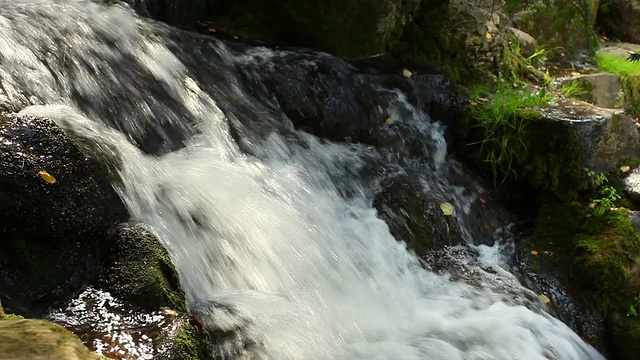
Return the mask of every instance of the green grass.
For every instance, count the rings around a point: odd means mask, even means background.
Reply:
[[[583,83],[579,80],[574,81],[568,81],[563,83],[560,90],[562,94],[565,98],[575,98],[580,97],[588,91],[585,88]]]
[[[597,65],[601,70],[612,73],[621,75],[623,78],[628,77],[636,76],[640,76],[640,64],[633,63],[625,59],[625,58],[609,54],[601,53],[596,56],[596,61]]]
[[[478,143],[482,146],[480,151],[491,171],[496,184],[504,182],[509,176],[516,177],[515,165],[519,163],[526,154],[527,148],[525,140],[526,129],[531,117],[536,114],[533,108],[549,102],[551,98],[546,92],[545,88],[541,88],[537,93],[530,86],[520,81],[500,78],[495,88],[477,87],[472,92],[467,114],[470,123],[480,129],[482,138]]]

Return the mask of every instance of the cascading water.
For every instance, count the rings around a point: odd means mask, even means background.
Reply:
[[[494,261],[485,247],[479,259],[460,257],[457,265],[467,269],[468,278],[455,281],[448,275],[431,272],[402,242],[396,241],[371,204],[374,190],[359,175],[371,158],[384,161],[384,155],[369,146],[328,143],[292,128],[272,98],[257,99],[239,79],[262,66],[267,68],[294,53],[260,48],[236,51],[218,41],[196,37],[199,47],[191,53],[178,52],[184,45],[171,40],[173,29],[141,19],[122,6],[107,7],[81,0],[0,0],[0,82],[7,98],[28,108],[22,111],[50,117],[65,129],[95,140],[121,161],[119,190],[134,219],[153,226],[175,261],[192,310],[200,315],[206,325],[241,330],[246,345],[238,356],[259,359],[594,359],[603,358],[561,322],[546,313],[541,302]],[[431,145],[421,170],[424,186],[446,193],[463,217],[469,202],[462,188],[451,185],[445,176],[450,170],[441,126],[409,104],[400,90],[376,89],[384,101],[377,104],[397,122],[412,124]],[[241,143],[252,150],[252,156],[239,149],[228,124],[242,118]],[[312,61],[327,54],[306,55],[301,61]]]

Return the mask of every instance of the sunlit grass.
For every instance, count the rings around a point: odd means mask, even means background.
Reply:
[[[640,76],[640,64],[628,61],[623,57],[613,55],[604,53],[596,55],[596,62],[598,67],[603,71],[618,74],[624,77],[636,76]]]

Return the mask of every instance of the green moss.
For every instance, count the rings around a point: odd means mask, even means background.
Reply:
[[[192,326],[187,323],[178,330],[178,333],[173,344],[171,353],[176,356],[173,359],[195,360],[203,359],[202,344],[196,340],[194,332],[197,331]]]
[[[169,255],[159,242],[155,235],[139,225],[126,224],[120,227],[109,236],[110,245],[100,279],[100,285],[117,297],[137,306],[149,309],[157,309],[165,306],[180,311],[186,311],[186,301],[179,280],[178,275]]]
[[[24,317],[20,315],[12,314],[5,314],[4,318],[9,319],[24,319]]]
[[[621,359],[636,359],[640,351],[640,317],[634,316],[626,316],[620,313],[614,313],[608,317],[607,321],[609,330],[611,331],[613,345]]]
[[[597,300],[599,306],[605,310],[616,310],[625,311],[639,289],[635,280],[630,277],[637,255],[640,251],[640,237],[630,219],[631,212],[625,209],[621,209],[617,211],[611,211],[602,216],[588,218],[579,234],[574,238],[575,252],[573,277],[580,286],[591,293]]]

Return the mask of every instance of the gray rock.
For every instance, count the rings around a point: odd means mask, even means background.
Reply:
[[[505,28],[510,32],[516,37],[520,44],[521,51],[523,56],[528,57],[534,54],[538,49],[538,45],[537,41],[534,37],[523,31],[516,28],[510,27]]]
[[[623,190],[626,196],[631,200],[636,203],[640,203],[640,168],[635,168],[637,169],[632,170],[627,177],[623,179],[623,183],[624,187]]]
[[[621,108],[623,103],[621,76],[617,74],[605,73],[597,73],[595,74],[589,74],[581,75],[565,80],[565,82],[579,82],[583,91],[575,97],[580,100],[586,101],[600,107],[612,109]]]
[[[625,114],[623,110],[601,108],[585,102],[571,99],[560,101],[556,104],[539,109],[541,114],[544,119],[561,124],[565,123],[569,125],[577,137],[579,148],[579,159],[581,168],[588,168],[597,172],[607,172],[624,159],[640,157],[640,136],[636,128],[634,120]]]

